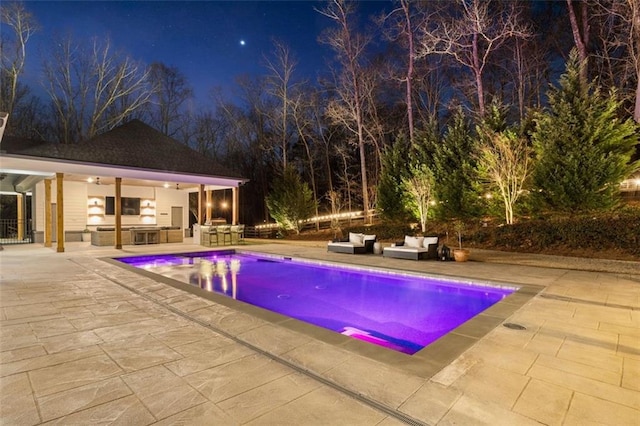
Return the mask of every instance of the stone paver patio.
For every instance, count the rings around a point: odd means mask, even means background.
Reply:
[[[319,329],[197,295],[164,282],[108,263],[102,258],[127,254],[202,250],[191,244],[165,244],[158,246],[125,246],[124,250],[91,247],[86,243],[68,243],[65,254],[37,245],[4,247],[0,254],[0,425],[71,424],[107,424],[326,425],[457,424],[640,425],[640,262],[606,263],[597,273],[596,261],[583,263],[556,258],[546,267],[543,257],[486,252],[466,263],[396,260],[379,256],[327,253],[325,243],[251,244],[241,248],[267,253],[384,268],[525,285],[540,289],[517,305],[505,305],[486,314],[483,320],[461,329],[437,349],[437,356],[412,357],[381,349]],[[500,325],[505,322],[523,325],[527,330],[513,330]]]

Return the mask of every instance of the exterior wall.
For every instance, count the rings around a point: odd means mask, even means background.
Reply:
[[[87,224],[87,185],[81,182],[70,182],[64,182],[64,226],[66,231],[83,230]],[[36,204],[34,230],[37,231],[44,231],[44,203],[45,199],[43,182],[39,182],[36,186],[34,198]],[[52,203],[56,203],[57,191],[55,180],[53,180],[52,185],[51,197]]]
[[[104,197],[109,196],[115,196],[115,185],[100,185],[70,181],[64,181],[64,226],[66,232],[73,231],[79,232],[86,228],[94,230],[99,226],[115,226],[115,215],[104,215]],[[183,210],[183,229],[188,228],[189,195],[187,191],[159,188],[122,185],[122,197],[135,197],[141,199],[141,214],[136,216],[126,215],[121,215],[123,227],[140,226],[171,226],[171,206],[180,206]],[[38,233],[44,233],[44,182],[38,182],[33,193],[34,231]],[[56,187],[54,179],[52,185],[52,202],[56,203]]]
[[[189,193],[186,191],[169,188],[156,188],[156,217],[158,226],[171,226],[171,207],[182,207],[183,212],[182,225],[183,230],[189,227],[188,219],[189,207]]]

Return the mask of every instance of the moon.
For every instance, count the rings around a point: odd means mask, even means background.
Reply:
[[[243,39],[242,38],[239,42],[239,43],[241,46],[245,46],[246,44],[245,40]]]

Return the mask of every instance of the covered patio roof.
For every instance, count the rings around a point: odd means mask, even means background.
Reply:
[[[80,144],[59,144],[6,136],[0,142],[0,190],[4,192],[26,192],[42,179],[55,176],[55,173],[63,173],[67,181],[87,181],[91,179],[96,183],[113,184],[116,177],[122,178],[122,184],[141,186],[166,186],[195,192],[203,184],[206,190],[213,190],[237,187],[248,181],[234,172],[138,120],[134,120]]]

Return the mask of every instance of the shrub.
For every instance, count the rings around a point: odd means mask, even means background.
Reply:
[[[467,232],[471,241],[486,247],[502,248],[514,250],[546,252],[561,254],[562,248],[573,249],[608,250],[626,253],[635,256],[640,256],[640,210],[631,210],[590,216],[561,217],[552,219],[524,221],[513,225],[487,228],[481,228],[472,233]]]

